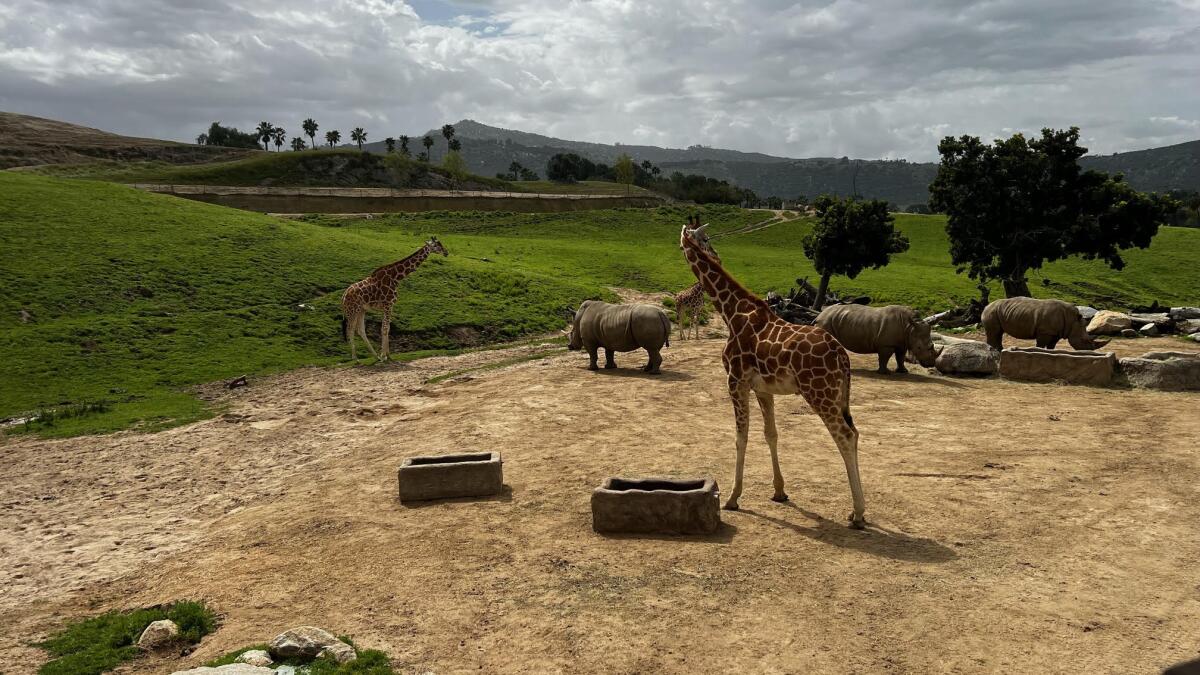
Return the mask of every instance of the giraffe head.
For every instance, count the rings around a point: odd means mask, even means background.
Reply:
[[[720,258],[710,244],[711,239],[707,232],[709,225],[700,223],[700,217],[697,215],[693,217],[689,216],[687,224],[683,228],[681,232],[680,243],[680,248],[682,251],[689,242],[698,249],[707,253],[720,263]]]
[[[448,256],[448,252],[442,243],[435,237],[431,237],[426,243],[425,245],[429,253],[440,253],[444,256]]]

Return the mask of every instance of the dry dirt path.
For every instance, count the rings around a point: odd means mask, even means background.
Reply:
[[[260,381],[229,395],[229,413],[219,418],[151,435],[126,434],[65,440],[9,439],[0,449],[7,470],[0,499],[0,671],[31,672],[43,656],[25,645],[73,616],[202,596],[225,614],[224,626],[184,660],[138,664],[167,673],[303,623],[319,624],[391,653],[401,672],[1149,672],[1196,655],[1200,639],[1200,455],[1200,396],[871,373],[873,357],[854,357],[853,413],[862,433],[861,458],[871,528],[861,533],[844,527],[851,503],[840,458],[818,420],[797,397],[778,400],[782,463],[792,503],[772,503],[767,450],[758,426],[752,434],[742,512],[723,514],[725,529],[712,538],[602,537],[590,532],[589,491],[608,475],[713,475],[726,490],[732,475],[732,417],[719,361],[720,339],[672,343],[659,378],[640,374],[641,355],[618,357],[619,371],[588,373],[584,356],[557,350],[547,357],[425,385],[432,376],[539,354],[539,346],[378,367],[303,370]],[[508,492],[496,499],[401,506],[395,498],[395,470],[404,455],[466,450],[503,451]],[[1136,345],[1176,348],[1178,341],[1146,339]]]

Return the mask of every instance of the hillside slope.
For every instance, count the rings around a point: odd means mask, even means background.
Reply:
[[[22,166],[33,166],[45,164],[92,162],[97,160],[142,161],[152,160],[173,163],[187,163],[209,161],[244,156],[254,152],[245,150],[184,144],[170,141],[122,136],[78,125],[43,118],[0,111],[0,169]]]

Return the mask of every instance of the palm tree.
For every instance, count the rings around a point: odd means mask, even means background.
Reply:
[[[196,138],[196,143],[199,145],[208,145],[208,135],[204,133],[200,133]]]
[[[278,152],[286,141],[286,131],[281,127],[273,128],[272,137]]]
[[[325,139],[331,149],[340,142],[340,132],[336,130],[332,130],[325,133]]]
[[[422,140],[422,143],[426,149],[425,154],[426,161],[428,161],[429,156],[429,152],[431,148],[434,143],[433,139],[429,135],[425,135]]]
[[[356,127],[350,134],[352,140],[357,143],[360,151],[362,150],[362,147],[367,138],[367,133],[360,127]]]
[[[307,146],[304,140],[300,137],[293,137],[291,143],[291,147],[293,151],[300,151],[305,150]]]
[[[457,152],[461,149],[461,142],[457,139],[450,139],[448,143],[448,148],[450,151]]]
[[[258,124],[256,131],[258,139],[262,141],[264,145],[264,150],[269,150],[269,143],[273,137],[274,127],[270,122],[263,121]]]
[[[392,137],[385,138],[386,153],[393,153],[395,150],[395,139]]]
[[[310,138],[312,147],[316,148],[315,136],[318,131],[318,123],[311,118],[307,118],[302,123],[302,127],[305,134]]]
[[[451,140],[455,134],[455,130],[453,126],[449,124],[447,124],[442,127],[441,132],[446,139],[449,146]]]
[[[406,156],[406,157],[410,155],[409,146],[409,137],[406,135],[402,135],[399,137],[400,145],[400,151],[402,155]]]

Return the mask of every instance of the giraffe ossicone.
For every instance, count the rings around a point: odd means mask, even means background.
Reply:
[[[689,218],[680,235],[680,247],[694,275],[727,324],[730,334],[722,356],[734,409],[736,428],[735,482],[725,507],[736,511],[743,488],[743,470],[748,437],[750,392],[754,392],[763,416],[765,437],[771,453],[775,502],[788,500],[776,450],[778,438],[774,413],[774,396],[780,394],[800,394],[822,420],[837,446],[844,461],[853,501],[850,523],[855,528],[865,528],[865,504],[857,461],[858,432],[849,411],[850,367],[848,354],[832,335],[817,327],[791,324],[776,315],[763,300],[748,291],[722,267],[720,260],[711,251],[706,225],[701,225],[698,217]]]
[[[378,360],[387,360],[389,353],[389,338],[391,313],[398,294],[397,289],[399,282],[410,274],[433,253],[440,253],[445,257],[449,253],[436,237],[431,237],[421,248],[402,260],[377,268],[367,277],[351,285],[345,290],[341,302],[343,316],[342,325],[343,336],[351,344],[352,359],[357,360],[354,338],[357,334],[361,338],[373,356]],[[381,328],[381,349],[377,354],[366,335],[365,318],[367,309],[377,309],[383,312]]]

